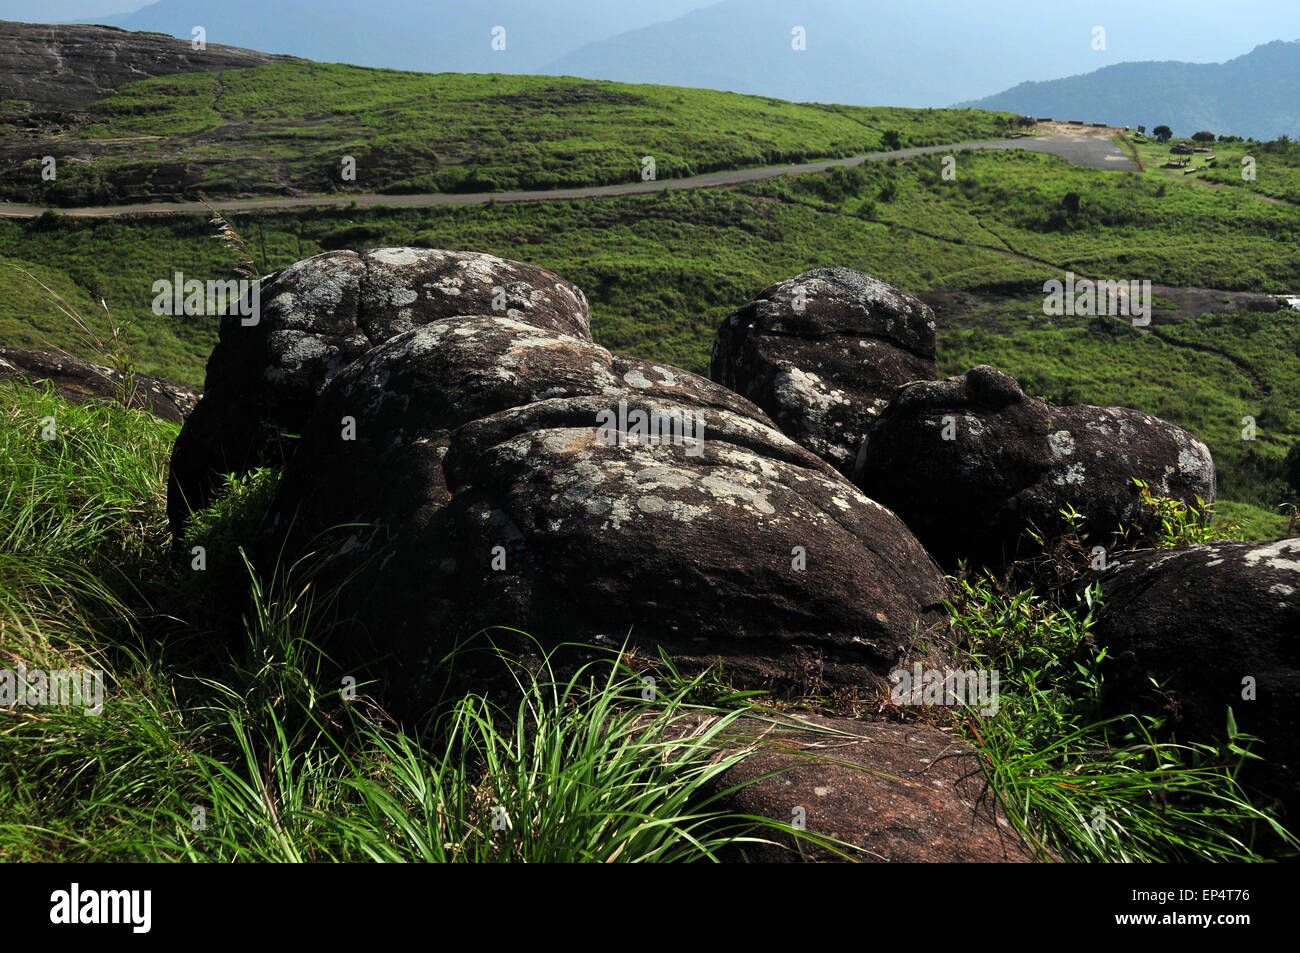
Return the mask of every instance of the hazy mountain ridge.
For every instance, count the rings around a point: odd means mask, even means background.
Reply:
[[[208,0],[162,0],[133,13],[102,18],[100,22],[133,30],[154,30],[188,38],[194,25],[204,25],[210,42],[223,42],[329,62],[431,72],[536,72],[545,63],[581,43],[662,18],[677,16],[707,0],[657,0],[652,4],[593,4],[588,0],[552,0],[543,6],[531,0],[498,0],[491,4],[458,5],[444,0],[377,0],[366,5],[364,26],[357,24],[359,10],[346,0],[274,0],[275,16],[267,16],[271,4],[262,0],[226,0],[216,9]],[[492,50],[493,27],[505,26],[505,50]]]
[[[1201,129],[1268,140],[1281,136],[1300,137],[1300,40],[1277,41],[1259,46],[1247,54],[1218,65],[1166,61],[1122,63],[1084,75],[1043,82],[1024,83],[996,95],[960,104],[972,108],[1006,110],[1056,118],[1106,122],[1117,125],[1169,125],[1177,136],[1188,136]]]
[[[707,87],[801,101],[936,108],[1004,90],[1028,79],[1049,79],[1087,73],[1103,66],[1154,59],[1219,61],[1279,38],[1300,35],[1300,17],[1277,6],[1263,7],[1248,22],[1225,13],[1195,22],[1170,16],[1177,9],[1168,4],[1133,4],[1119,0],[1098,0],[1084,8],[1041,4],[1035,0],[1007,0],[994,10],[982,5],[957,5],[948,0],[912,0],[903,6],[878,0],[805,0],[797,5],[779,0],[726,0],[671,21],[642,26],[565,53],[541,71],[619,81]],[[792,31],[797,25],[806,31],[806,50],[792,50]],[[1097,25],[1108,25],[1103,37],[1096,34]]]

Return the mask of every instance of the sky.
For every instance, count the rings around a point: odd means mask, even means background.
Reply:
[[[97,16],[132,12],[148,4],[134,0],[0,0],[0,20],[31,22],[65,22],[92,19]]]

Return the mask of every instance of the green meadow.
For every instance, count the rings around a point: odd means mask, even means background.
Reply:
[[[919,146],[1005,134],[1011,115],[979,111],[801,104],[708,90],[531,76],[413,73],[336,64],[301,63],[159,77],[126,85],[88,108],[88,118],[53,137],[43,135],[32,144],[31,159],[0,177],[0,199],[67,206],[173,195],[223,197],[341,192],[419,193],[543,189],[639,181],[645,156],[653,156],[658,179],[678,178],[713,171],[883,151],[889,132],[903,145]],[[16,137],[25,125],[23,104],[0,102],[0,131]],[[36,155],[68,155],[53,182],[41,181]],[[355,159],[355,178],[344,178],[343,157]]]

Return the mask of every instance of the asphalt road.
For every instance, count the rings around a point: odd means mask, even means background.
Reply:
[[[513,202],[555,201],[609,197],[731,185],[778,177],[785,174],[817,172],[836,167],[923,155],[982,149],[1021,149],[1058,155],[1075,164],[1104,169],[1134,169],[1130,160],[1109,137],[1054,135],[1013,139],[985,140],[937,146],[912,148],[809,163],[727,171],[679,179],[552,190],[481,193],[442,193],[395,195],[357,194],[216,201],[209,204],[218,211],[237,211],[356,205],[360,206],[421,207]],[[96,207],[54,208],[57,213],[78,217],[111,217],[144,214],[189,214],[206,212],[207,206],[198,202],[159,202]],[[0,216],[24,218],[39,216],[47,209],[42,206],[0,204]]]

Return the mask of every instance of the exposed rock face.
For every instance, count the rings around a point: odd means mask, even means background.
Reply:
[[[768,288],[757,299],[731,315],[717,332],[712,354],[710,377],[753,401],[770,416],[785,433],[847,474],[851,469],[865,432],[899,384],[935,378],[935,325],[932,311],[921,301],[866,274],[841,267],[813,270]]]
[[[1214,465],[1207,446],[1186,431],[1137,410],[1086,406],[1055,407],[1026,396],[1011,376],[982,365],[957,378],[903,386],[866,436],[854,472],[854,481],[867,495],[896,511],[942,565],[951,566],[960,558],[999,565],[1031,545],[1022,536],[1031,524],[1049,535],[1062,529],[1059,511],[1068,505],[1086,517],[1085,532],[1103,545],[1120,524],[1154,528],[1132,479],[1147,481],[1153,493],[1193,503],[1197,495],[1211,503],[1215,496]]]
[[[156,34],[128,32],[114,27],[83,25],[51,25],[0,21],[0,98],[30,102],[34,111],[59,112],[79,108],[106,96],[121,85],[155,76],[253,67],[271,63],[299,61],[296,57],[283,56],[211,43],[202,51],[193,50],[190,41]]]
[[[947,584],[931,559],[893,513],[867,499],[827,464],[779,432],[753,404],[718,385],[679,369],[611,354],[591,341],[582,293],[548,272],[483,256],[410,249],[383,249],[359,255],[338,252],[298,263],[266,282],[262,322],[255,328],[226,327],[209,369],[209,388],[175,451],[176,485],[202,489],[215,461],[273,459],[282,430],[303,435],[288,458],[274,511],[295,541],[339,549],[335,572],[359,574],[349,588],[354,631],[341,656],[397,659],[384,670],[390,697],[427,698],[436,663],[457,640],[491,626],[516,626],[544,643],[631,640],[648,651],[661,644],[681,663],[721,661],[737,683],[768,684],[812,680],[870,686],[906,658],[942,663],[952,642],[943,608]],[[493,311],[494,288],[506,288],[507,309]],[[644,433],[638,411],[667,429]],[[238,334],[258,335],[237,347]]]
[[[236,315],[222,319],[219,341],[208,362],[205,395],[186,424],[172,454],[167,509],[173,532],[178,535],[190,512],[207,504],[222,472],[242,474],[259,466],[281,466],[295,446],[293,435],[301,434],[318,396],[340,370],[378,344],[412,328],[455,314],[498,313],[530,325],[571,334],[590,341],[588,305],[580,290],[544,270],[479,254],[416,249],[377,249],[363,255],[339,250],[303,260],[261,280],[259,322],[247,327]]]
[[[124,396],[126,406],[145,410],[162,419],[179,424],[193,408],[201,396],[200,392],[179,383],[140,375],[136,376],[128,394],[118,371],[65,355],[11,348],[0,348],[0,378],[20,378],[36,383],[51,381],[65,398],[78,403],[91,399],[103,399],[122,403]]]
[[[1242,779],[1284,802],[1293,821],[1300,806],[1300,742],[1294,705],[1300,694],[1300,537],[1270,542],[1228,542],[1122,554],[1099,578],[1103,601],[1092,636],[1108,649],[1107,702],[1113,711],[1132,711],[1136,702],[1170,714],[1179,738],[1186,741],[1226,737],[1227,708],[1231,707],[1238,727],[1264,741],[1253,749],[1268,763],[1247,762]],[[1150,682],[1153,677],[1174,698],[1158,697]],[[1247,678],[1254,680],[1254,701],[1243,698]]]
[[[721,799],[719,807],[793,824],[800,814],[806,831],[852,845],[838,848],[850,859],[865,862],[1026,862],[1059,857],[1049,852],[1040,858],[1013,830],[986,780],[972,746],[932,727],[807,716],[800,719],[812,726],[783,728],[761,740],[762,750],[721,775],[712,785],[715,792],[779,771]],[[752,861],[838,861],[846,858],[830,849],[790,835],[782,839],[766,833],[768,839],[786,841],[778,846],[746,844],[734,852]]]

